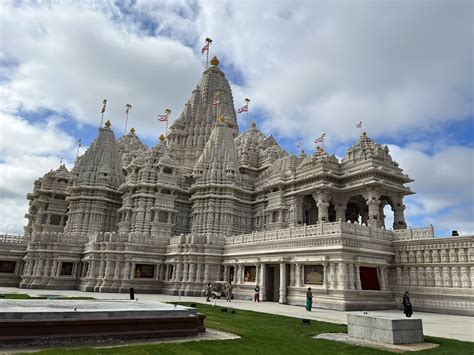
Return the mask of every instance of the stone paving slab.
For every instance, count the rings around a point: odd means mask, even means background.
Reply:
[[[279,315],[298,318],[303,318],[340,324],[347,324],[347,314],[362,314],[365,312],[357,311],[349,312],[315,308],[310,312],[305,310],[304,305],[298,306],[286,305],[282,305],[275,302],[266,302],[254,303],[250,299],[254,295],[250,295],[248,300],[233,300],[230,304],[224,299],[215,300],[215,304],[221,306],[227,306],[232,308]],[[430,336],[454,339],[474,342],[474,317],[466,316],[419,312],[415,312],[411,318],[422,319],[424,334]],[[96,293],[73,290],[27,290],[14,287],[0,287],[0,294],[5,293],[26,293],[32,296],[43,295],[53,295],[74,297],[81,296],[94,297],[98,299],[120,299],[125,300],[129,298],[128,294],[110,293]],[[187,302],[209,304],[203,297],[180,297],[171,295],[155,294],[136,294],[139,302],[146,301],[175,302]],[[368,314],[372,315],[392,317],[398,317],[403,314],[401,310],[382,310],[378,311],[369,311]],[[3,302],[0,298],[0,303]]]
[[[380,350],[392,352],[397,353],[403,353],[409,351],[417,351],[426,350],[438,347],[440,344],[426,343],[428,342],[409,344],[393,344],[381,343],[369,340],[357,338],[350,337],[347,333],[323,333],[312,337],[316,339],[321,339],[339,342],[351,345],[359,346],[368,347]]]

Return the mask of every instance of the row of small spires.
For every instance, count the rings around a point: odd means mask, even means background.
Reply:
[[[221,115],[218,119],[220,123],[224,124],[226,121],[225,116],[223,115]],[[110,128],[111,127],[111,123],[110,120],[107,120],[104,125],[106,128]],[[162,133],[159,138],[162,143],[166,138]],[[256,128],[256,123],[254,120],[251,125],[252,128]],[[130,133],[134,134],[135,133],[135,129],[133,127],[130,129]]]

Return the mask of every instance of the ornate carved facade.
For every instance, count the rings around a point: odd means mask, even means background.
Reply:
[[[320,147],[312,154],[289,155],[271,136],[265,136],[254,123],[246,132],[239,133],[230,85],[219,68],[217,59],[213,59],[212,66],[206,70],[180,116],[170,128],[168,137],[151,149],[142,144],[134,130],[116,140],[109,121],[84,155],[78,158],[71,173],[63,166],[36,181],[33,192],[27,196],[30,201],[24,237],[0,236],[0,282],[4,285],[18,285],[23,288],[70,289],[99,292],[126,292],[133,286],[138,292],[201,295],[207,282],[233,280],[236,297],[250,298],[256,283],[261,286],[261,300],[303,305],[306,288],[312,286],[320,307],[349,310],[397,307],[403,291],[410,290],[416,309],[473,315],[474,265],[474,237],[435,238],[432,228],[408,229],[405,220],[403,198],[413,193],[406,185],[412,181],[391,157],[387,147],[376,143],[364,132],[341,161]],[[386,225],[387,205],[393,214],[393,226]]]

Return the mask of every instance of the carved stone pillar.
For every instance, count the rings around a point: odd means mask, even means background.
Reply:
[[[324,263],[323,266],[323,287],[326,289],[328,289],[329,282],[328,280],[328,276],[329,270],[328,263]]]
[[[229,267],[228,265],[224,265],[224,270],[223,281],[229,281]]]
[[[196,265],[195,263],[191,263],[190,265],[189,263],[189,271],[188,282],[195,282],[196,276]]]
[[[396,199],[393,204],[392,209],[394,217],[393,222],[393,229],[396,230],[401,229],[405,229],[408,227],[407,226],[404,215],[405,205],[403,204],[403,200],[401,197],[400,199]]]
[[[380,284],[381,290],[384,291],[385,291],[387,286],[385,282],[385,267],[380,266],[380,267],[377,268],[378,272],[378,276]]]
[[[339,199],[335,201],[336,221],[341,221],[346,222],[346,216],[347,200],[346,200]]]
[[[318,213],[318,223],[325,223],[329,221],[329,214],[328,212],[329,202],[325,202],[319,201],[318,203],[317,201]]]
[[[354,268],[354,264],[350,263],[349,265],[348,263],[348,288],[352,290],[355,289],[355,279]]]
[[[290,279],[289,286],[295,286],[295,264],[290,264]]]
[[[287,295],[286,289],[287,291],[286,282],[286,264],[284,263],[280,263],[280,280],[279,299],[279,303],[281,304],[285,304],[286,302],[286,293]]]
[[[198,282],[202,282],[203,280],[202,269],[203,271],[203,265],[202,263],[198,263],[196,266],[196,276],[195,281]]]
[[[302,287],[302,265],[298,263],[295,267],[295,286],[298,287]]]
[[[175,280],[176,282],[180,282],[182,280],[183,264],[179,262],[178,262],[176,266],[176,271]]]
[[[335,289],[336,287],[336,266],[334,262],[331,262],[329,265],[329,288],[331,289]]]
[[[339,263],[338,264],[338,272],[337,276],[338,286],[337,288],[341,290],[346,289],[347,289],[347,264],[345,263],[341,262]]]
[[[266,266],[265,264],[261,264],[260,271],[260,300],[263,301],[266,299],[266,290],[265,292],[266,284]]]
[[[184,263],[183,268],[183,275],[182,280],[183,282],[187,282],[189,277],[189,265],[188,263]]]
[[[380,200],[378,196],[370,195],[368,196],[370,196],[368,200],[367,199],[368,213],[368,225],[374,227],[378,228],[382,227],[383,224],[382,219],[380,213]]]
[[[210,264],[206,263],[204,267],[204,281],[207,285],[208,282],[210,282]]]

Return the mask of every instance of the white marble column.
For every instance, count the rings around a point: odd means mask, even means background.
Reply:
[[[329,265],[329,288],[331,289],[335,289],[336,287],[336,266],[334,262],[331,262]]]
[[[302,287],[302,265],[298,263],[295,267],[295,275],[296,281],[295,283],[296,287]]]
[[[295,264],[290,264],[290,281],[289,286],[295,286]]]
[[[284,263],[280,263],[280,276],[279,303],[281,304],[285,304],[286,302],[286,276],[286,264]]]
[[[210,264],[206,263],[204,267],[204,282],[207,284],[209,282],[210,276]]]
[[[265,290],[266,284],[266,266],[265,264],[261,264],[260,271],[260,300],[263,301],[265,300],[266,294]]]
[[[355,264],[355,281],[356,285],[355,286],[357,290],[361,290],[362,288],[361,284],[360,271],[360,266],[359,264]]]
[[[229,281],[229,267],[228,265],[224,265],[224,270],[223,281]]]

